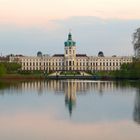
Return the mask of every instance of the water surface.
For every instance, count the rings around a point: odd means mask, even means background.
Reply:
[[[6,81],[0,82],[0,140],[87,140],[85,139],[92,140],[139,140],[140,138],[140,83],[134,81],[124,82],[102,81],[71,80],[59,81],[51,80],[49,81],[11,81],[13,82]]]

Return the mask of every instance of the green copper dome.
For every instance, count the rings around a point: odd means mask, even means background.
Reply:
[[[67,47],[76,46],[76,41],[75,43],[72,39],[72,34],[70,32],[68,35],[68,40],[64,43],[65,47],[69,46]]]

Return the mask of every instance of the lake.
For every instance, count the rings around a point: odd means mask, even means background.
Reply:
[[[40,81],[1,81],[0,84],[0,140],[87,140],[140,140],[140,83],[135,81],[125,81],[121,82],[117,81],[98,81],[76,80],[44,80]]]

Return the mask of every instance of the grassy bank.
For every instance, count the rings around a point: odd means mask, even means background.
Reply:
[[[28,75],[20,74],[5,74],[1,76],[0,75],[0,79],[10,79],[8,80],[13,79],[18,79],[16,80],[26,79],[24,80],[28,79],[32,79],[30,80],[35,79],[45,79],[45,76],[38,74],[39,75],[35,74]]]

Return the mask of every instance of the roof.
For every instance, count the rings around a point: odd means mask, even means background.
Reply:
[[[87,55],[85,54],[76,54],[76,57],[87,57]],[[64,57],[64,54],[54,54],[53,57]]]
[[[76,54],[76,57],[87,57],[87,55],[85,54]]]
[[[0,61],[9,61],[9,58],[7,57],[0,57]]]
[[[87,55],[85,54],[76,54],[76,57],[87,57]],[[54,54],[53,57],[64,57],[64,54]]]
[[[54,54],[53,57],[64,57],[64,54]]]
[[[64,43],[65,47],[69,47],[76,46],[76,42],[72,40],[72,34],[70,32],[68,35],[68,40]]]

